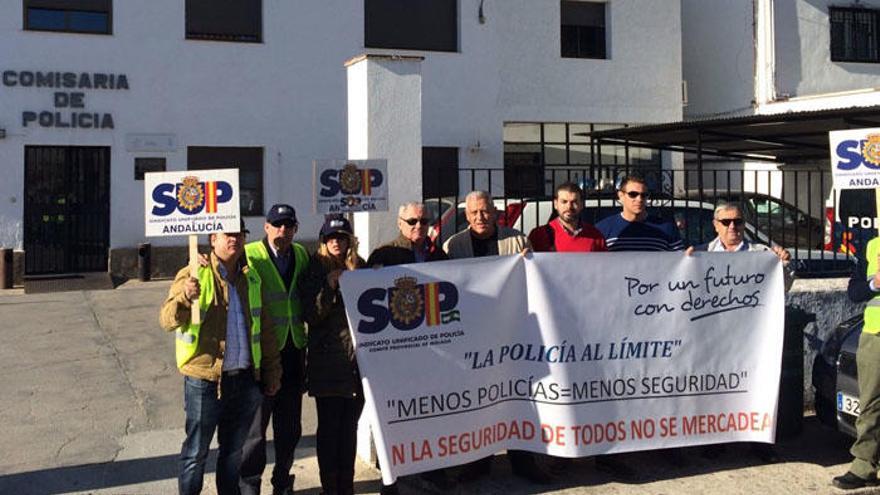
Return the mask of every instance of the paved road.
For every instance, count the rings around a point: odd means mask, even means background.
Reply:
[[[115,290],[26,295],[17,290],[0,292],[0,319],[3,323],[0,356],[0,494],[98,493],[103,494],[163,494],[176,492],[176,455],[183,437],[182,382],[173,362],[173,337],[158,328],[158,309],[168,288],[169,282],[128,283]],[[835,493],[829,478],[846,470],[848,440],[818,425],[813,418],[806,418],[804,435],[777,447],[783,462],[764,465],[742,445],[730,445],[718,458],[707,459],[699,448],[685,450],[683,466],[670,463],[664,456],[649,451],[622,457],[638,475],[623,481],[596,469],[593,459],[579,459],[563,465],[549,465],[559,481],[551,486],[535,486],[512,477],[503,456],[495,457],[493,476],[480,482],[459,485],[454,493],[690,494],[791,493]],[[314,448],[315,414],[313,401],[305,400],[304,435],[295,468],[297,492],[313,494],[320,492]],[[356,489],[360,493],[377,493],[379,472],[359,462]],[[401,493],[424,493],[430,489],[414,478],[401,482]],[[213,493],[213,477],[208,475],[206,493]],[[263,493],[271,493],[267,482]]]

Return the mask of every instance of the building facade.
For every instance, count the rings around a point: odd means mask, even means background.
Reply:
[[[346,60],[363,53],[422,55],[422,128],[426,190],[447,167],[505,167],[505,134],[519,124],[549,123],[578,125],[670,122],[681,118],[681,14],[678,1],[435,0],[401,3],[388,0],[344,0],[293,2],[281,0],[123,2],[119,0],[1,0],[0,45],[7,47],[0,62],[0,245],[18,250],[20,271],[34,275],[106,270],[131,276],[136,245],[149,241],[156,249],[184,246],[184,238],[144,238],[143,172],[223,167],[239,167],[243,214],[252,232],[259,232],[265,210],[276,201],[294,204],[300,216],[300,238],[316,238],[322,219],[312,212],[312,160],[346,157]]]

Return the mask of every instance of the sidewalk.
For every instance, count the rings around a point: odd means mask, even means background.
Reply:
[[[5,322],[0,350],[0,474],[0,493],[21,495],[71,493],[128,494],[176,494],[176,458],[183,436],[182,380],[173,362],[174,339],[158,327],[158,310],[167,292],[169,281],[148,283],[130,282],[114,290],[25,295],[20,290],[0,291],[0,321]],[[699,449],[686,449],[684,466],[673,465],[652,451],[626,455],[625,462],[638,472],[636,478],[621,482],[595,469],[593,459],[578,459],[556,472],[556,485],[538,487],[511,476],[505,458],[495,457],[492,477],[457,487],[452,493],[502,493],[507,495],[533,493],[611,494],[744,493],[834,493],[829,480],[847,469],[849,440],[819,426],[813,418],[808,418],[803,436],[778,448],[783,462],[764,466],[740,445],[730,446],[717,460],[702,458]],[[320,493],[314,438],[316,416],[312,399],[304,400],[303,422],[304,436],[297,451],[295,468],[297,493]],[[356,492],[378,493],[379,471],[358,462]],[[415,476],[401,481],[401,493],[423,493],[429,490]],[[206,478],[206,493],[214,493],[212,471]],[[264,478],[264,494],[272,491]]]

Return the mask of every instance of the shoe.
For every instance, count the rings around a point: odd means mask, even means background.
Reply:
[[[492,461],[492,457],[488,457],[465,465],[461,471],[458,478],[462,482],[471,482],[483,477],[487,476],[491,473]]]
[[[765,463],[776,463],[780,461],[780,458],[773,445],[769,444],[753,443],[750,447],[751,454],[760,460]]]
[[[876,486],[878,482],[877,478],[869,479],[865,479],[858,476],[849,471],[843,475],[833,478],[832,485],[840,489],[848,490],[872,486]]]
[[[514,475],[536,484],[543,485],[549,484],[553,481],[550,475],[546,472],[537,464],[535,454],[534,453],[518,451],[509,451],[508,454],[511,464],[511,469]]]
[[[287,488],[279,489],[273,489],[273,495],[293,495],[294,493],[292,487],[285,487]]]
[[[397,487],[397,483],[396,482],[390,485],[382,485],[380,489],[380,495],[399,495],[399,491]]]
[[[450,480],[446,473],[445,469],[438,469],[430,471],[424,472],[420,474],[420,478],[439,489],[445,491],[452,489],[455,485],[452,480]]]

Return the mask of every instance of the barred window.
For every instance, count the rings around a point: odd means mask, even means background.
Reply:
[[[878,43],[878,31],[880,31],[880,10],[851,8],[829,8],[831,43],[831,60],[837,62],[880,62],[880,43]]]

